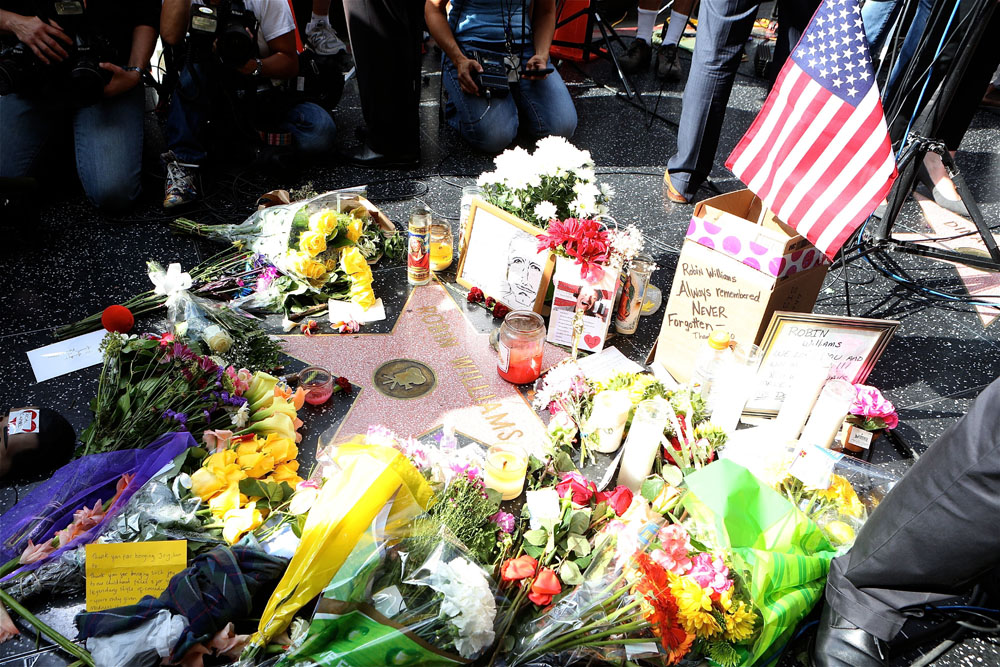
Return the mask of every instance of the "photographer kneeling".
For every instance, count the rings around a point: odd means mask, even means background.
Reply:
[[[287,0],[213,0],[206,6],[189,0],[163,0],[161,27],[164,43],[177,46],[188,36],[178,79],[167,114],[166,133],[169,152],[163,156],[167,168],[164,207],[169,208],[190,202],[198,197],[196,182],[197,169],[208,158],[208,141],[228,132],[234,133],[230,143],[258,139],[275,146],[291,145],[298,155],[313,156],[331,151],[336,129],[330,114],[318,104],[296,100],[293,83],[300,70],[296,30],[293,14]],[[215,123],[211,137],[205,127],[213,119]]]
[[[43,150],[59,129],[72,124],[77,172],[86,195],[95,206],[107,210],[123,210],[139,197],[141,186],[144,99],[142,77],[154,50],[160,9],[158,0],[132,0],[126,3],[102,0],[37,1],[0,0],[0,35],[5,47],[0,53],[0,178],[25,178],[38,169]]]
[[[524,14],[525,3],[518,0],[453,0],[450,13],[446,13],[447,0],[426,0],[425,17],[428,30],[447,56],[441,69],[447,96],[445,119],[476,149],[495,154],[513,142],[519,129],[519,113],[525,116],[531,136],[538,137],[553,135],[571,137],[576,128],[577,116],[573,101],[559,73],[549,65],[548,58],[555,27],[555,0],[535,0],[527,5],[533,9],[530,22]],[[505,70],[509,82],[503,82]],[[482,63],[488,64],[486,73]]]

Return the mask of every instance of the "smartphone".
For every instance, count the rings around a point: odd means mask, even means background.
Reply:
[[[526,69],[522,71],[522,77],[527,78],[541,78],[553,72],[555,68],[551,67],[552,66],[543,69],[531,70]]]

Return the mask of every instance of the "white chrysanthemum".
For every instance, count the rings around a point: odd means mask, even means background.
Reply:
[[[556,205],[548,201],[543,201],[535,205],[533,212],[536,218],[541,221],[546,222],[557,217],[558,213]]]
[[[576,198],[570,202],[569,207],[579,217],[587,217],[598,213],[597,205],[593,196],[578,194]]]
[[[514,195],[511,201],[511,204],[514,208],[519,209],[522,207],[522,200],[518,195]]]
[[[559,495],[555,488],[550,487],[537,490],[527,491],[525,495],[529,514],[530,530],[538,530],[545,526],[552,527],[561,520],[562,512]]]
[[[443,595],[440,611],[458,631],[458,636],[455,640],[456,649],[463,658],[472,659],[493,642],[496,611],[495,600],[491,587],[482,569],[465,559],[458,557],[438,569],[432,576],[429,583],[430,587]]]
[[[600,183],[600,191],[605,199],[610,199],[614,196],[615,192],[613,187],[606,183]]]
[[[514,177],[523,178],[524,174],[531,171],[531,155],[523,147],[516,147],[503,152],[494,159],[496,171],[505,181]]]

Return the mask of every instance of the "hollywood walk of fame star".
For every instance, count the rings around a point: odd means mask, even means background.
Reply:
[[[535,446],[541,444],[545,425],[516,387],[501,379],[496,371],[497,359],[487,335],[477,332],[442,285],[435,284],[414,288],[389,334],[283,336],[287,353],[303,361],[330,369],[361,388],[347,416],[341,423],[333,442],[366,432],[369,425],[382,425],[402,436],[419,436],[441,424],[449,424],[461,433],[487,444],[503,440],[522,440]],[[566,352],[546,343],[542,362],[546,369],[567,356]]]
[[[903,241],[908,241],[942,249],[964,252],[988,253],[984,243],[974,222],[944,209],[931,200],[919,194],[913,194],[921,207],[925,220],[932,230],[932,234],[902,233],[894,233],[892,238]],[[997,307],[974,305],[984,327],[990,326],[1000,314],[1000,280],[1000,272],[982,270],[959,263],[942,260],[938,260],[954,265],[969,295],[987,303],[996,303]]]

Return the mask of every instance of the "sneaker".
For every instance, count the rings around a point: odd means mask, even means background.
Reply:
[[[631,74],[647,69],[650,64],[652,52],[652,46],[643,39],[633,39],[626,52],[623,56],[619,58],[619,63],[624,73]]]
[[[197,199],[198,195],[196,183],[198,165],[180,163],[172,151],[160,156],[166,166],[165,194],[163,205],[165,209],[177,207],[191,202]]]
[[[345,44],[337,35],[331,25],[327,22],[317,22],[307,25],[306,30],[307,42],[316,54],[321,55],[332,55],[343,52],[346,53],[347,49]]]
[[[658,50],[656,61],[656,71],[658,76],[668,81],[680,81],[682,76],[682,72],[678,57],[678,50],[676,45],[662,45]]]

